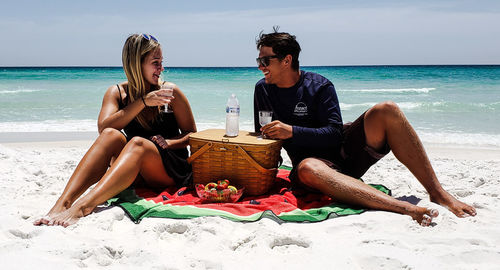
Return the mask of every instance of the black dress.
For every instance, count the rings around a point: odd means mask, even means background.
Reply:
[[[134,137],[138,136],[150,140],[150,137],[157,135],[161,135],[163,138],[167,139],[175,137],[181,134],[174,113],[169,113],[161,112],[156,118],[155,120],[148,123],[151,127],[150,131],[144,128],[134,119],[128,124],[124,128],[125,135],[128,141]],[[190,164],[186,160],[188,157],[188,152],[187,148],[173,149],[163,149],[155,143],[156,146],[162,158],[162,162],[167,173],[175,182],[177,187],[190,186],[192,183],[192,169]],[[121,93],[119,85],[117,85],[120,95],[119,108],[123,109],[129,101],[129,96],[128,89],[125,89],[128,93],[124,100],[122,100]]]

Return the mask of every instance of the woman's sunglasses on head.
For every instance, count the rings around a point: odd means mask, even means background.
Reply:
[[[143,36],[146,40],[150,41],[148,40],[154,40],[152,41],[158,42],[158,41],[154,36],[147,34],[142,34],[142,38]]]

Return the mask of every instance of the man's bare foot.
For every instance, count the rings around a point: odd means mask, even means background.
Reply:
[[[76,223],[80,218],[84,216],[84,212],[80,208],[73,206],[68,209],[50,219],[50,220],[47,224],[47,225],[52,226],[59,226],[68,227],[68,226]]]
[[[53,218],[59,214],[67,210],[67,208],[61,205],[62,206],[58,206],[57,204],[53,206],[53,207],[46,215],[38,219],[33,222],[33,225],[37,226],[44,225],[48,225],[48,224],[52,218]]]
[[[435,197],[431,196],[430,199],[433,202],[445,207],[450,211],[452,212],[458,217],[462,218],[470,216],[475,216],[476,212],[475,208],[458,200],[455,198],[450,194],[446,192],[442,196],[438,197],[437,196]]]
[[[429,226],[432,222],[433,218],[437,217],[439,214],[438,210],[434,209],[424,208],[422,208],[423,210],[416,213],[412,215],[409,215],[421,225],[425,227],[425,226]]]

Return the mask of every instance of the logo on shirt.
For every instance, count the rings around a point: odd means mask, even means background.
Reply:
[[[300,117],[309,115],[308,114],[308,109],[306,104],[302,102],[300,102],[296,104],[294,111],[294,115]]]

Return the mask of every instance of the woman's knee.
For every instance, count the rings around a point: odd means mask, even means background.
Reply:
[[[128,142],[126,146],[129,151],[132,151],[141,153],[145,153],[150,150],[154,149],[153,145],[154,146],[152,142],[144,138],[137,136],[135,137],[134,137]]]
[[[113,145],[116,143],[122,146],[122,147],[126,144],[126,140],[125,136],[121,132],[116,129],[112,128],[105,128],[101,133],[98,138],[102,140],[108,145]]]

